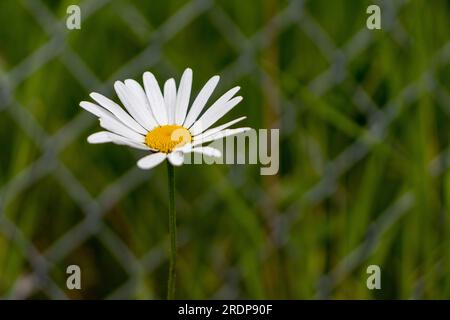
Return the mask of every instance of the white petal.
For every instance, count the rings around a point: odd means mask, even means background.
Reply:
[[[111,140],[109,136],[107,131],[99,131],[101,132],[97,132],[88,136],[87,141],[92,144],[98,144],[111,142]]]
[[[139,143],[126,138],[116,134],[112,133],[108,133],[108,135],[112,142],[119,145],[124,145],[132,147],[137,149],[144,150],[149,150],[148,146],[147,146],[143,143]]]
[[[241,121],[247,117],[245,116],[238,118],[228,122],[224,124],[211,129],[207,130],[202,133],[198,135],[193,137],[194,142],[195,141],[204,139],[207,137],[217,133],[235,124],[236,123]]]
[[[118,96],[122,102],[125,107],[133,117],[136,121],[149,131],[153,129],[156,125],[153,120],[151,113],[146,109],[145,105],[140,104],[139,100],[131,90],[125,86],[125,84],[119,81],[115,81],[114,87]]]
[[[100,119],[100,123],[102,127],[110,131],[112,131],[136,141],[140,142],[144,140],[144,136],[134,131],[121,122],[108,111],[93,103],[85,101],[82,101],[80,104],[81,107],[99,117]]]
[[[105,129],[112,132],[127,138],[131,140],[139,143],[143,143],[145,141],[145,137],[133,131],[118,121],[118,120],[106,118],[100,118],[100,126]]]
[[[126,125],[132,129],[142,134],[146,134],[148,132],[126,112],[117,104],[113,101],[106,97],[98,93],[94,92],[89,95],[98,103],[104,108],[109,111],[121,121]]]
[[[95,115],[100,118],[107,118],[116,119],[116,120],[118,119],[114,117],[113,114],[97,105],[91,102],[86,101],[82,101],[79,105],[84,109],[89,112]]]
[[[192,81],[192,70],[188,67],[184,72],[181,79],[177,95],[175,111],[175,123],[179,125],[183,124],[185,120],[189,103]]]
[[[126,145],[137,149],[146,150],[150,150],[145,144],[134,141],[131,140],[124,137],[108,131],[101,131],[90,135],[87,139],[88,142],[92,144],[96,144],[112,142],[116,144],[122,145]]]
[[[153,153],[142,158],[137,162],[137,166],[142,169],[150,169],[156,166],[165,160],[167,156],[165,153]]]
[[[145,72],[143,76],[144,88],[154,116],[156,120],[160,125],[164,125],[168,124],[168,118],[163,96],[157,81],[153,74],[149,72]]]
[[[223,155],[222,154],[218,149],[208,146],[204,147],[199,147],[183,150],[184,153],[191,153],[189,152],[201,153],[208,156],[213,157],[219,158]]]
[[[172,165],[176,166],[180,166],[183,164],[184,160],[184,154],[181,152],[176,151],[174,152],[173,152],[168,155],[168,159]]]
[[[214,76],[206,83],[197,96],[192,105],[190,109],[186,119],[183,125],[184,127],[189,128],[193,124],[200,114],[218,83],[220,78],[219,76]]]
[[[210,136],[206,137],[203,139],[194,141],[191,143],[187,144],[180,148],[187,148],[199,145],[217,140],[230,136],[239,134],[247,131],[251,129],[252,128],[246,127],[242,128],[230,129],[226,129]]]
[[[230,90],[217,100],[194,124],[190,129],[191,134],[196,135],[206,130],[219,119],[229,111],[237,104],[243,99],[239,96],[232,99],[230,98],[241,88],[237,87]]]
[[[128,90],[129,95],[136,104],[140,107],[142,115],[150,120],[152,128],[159,126],[153,114],[148,100],[144,90],[140,84],[136,81],[132,79],[128,79],[123,82]]]
[[[175,80],[172,78],[166,81],[164,87],[164,100],[167,110],[168,117],[168,121],[169,125],[174,123],[175,115],[176,93],[176,85]]]

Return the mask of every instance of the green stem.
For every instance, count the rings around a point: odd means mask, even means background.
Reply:
[[[175,186],[175,180],[174,167],[167,160],[168,175],[169,197],[169,230],[171,246],[170,253],[170,263],[168,283],[167,299],[170,300],[174,299],[175,295],[176,266],[177,244],[176,219],[174,190]]]

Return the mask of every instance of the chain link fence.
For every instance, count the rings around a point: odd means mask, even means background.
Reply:
[[[259,108],[267,108],[265,126],[280,129],[281,149],[298,133],[298,118],[308,114],[308,102],[323,101],[330,91],[341,90],[346,93],[353,108],[364,120],[363,130],[347,140],[346,146],[330,159],[315,152],[313,140],[310,155],[321,173],[317,181],[279,203],[278,194],[269,187],[270,183],[282,184],[287,175],[269,178],[265,182],[254,176],[244,185],[252,187],[252,193],[244,193],[240,204],[252,212],[255,201],[264,223],[270,226],[263,248],[255,257],[257,265],[271,264],[277,252],[285,252],[279,256],[282,265],[296,248],[291,239],[297,233],[296,226],[318,207],[325,206],[337,196],[343,177],[360,166],[373,152],[383,146],[392,124],[425,95],[433,95],[448,115],[450,103],[449,93],[436,75],[449,66],[450,41],[435,51],[425,72],[411,82],[403,84],[403,89],[380,105],[360,82],[352,66],[379,42],[380,32],[401,47],[412,40],[398,16],[404,9],[415,5],[413,1],[377,1],[382,9],[383,31],[370,31],[361,23],[359,31],[336,40],[323,25],[324,15],[320,15],[312,1],[293,0],[284,2],[268,1],[265,5],[271,13],[259,30],[244,30],[222,1],[196,0],[183,2],[154,26],[134,2],[99,0],[81,1],[82,27],[89,21],[100,19],[107,6],[135,36],[145,39],[151,36],[148,46],[132,55],[103,81],[80,54],[85,48],[74,48],[67,39],[73,31],[66,29],[65,19],[55,13],[51,6],[40,0],[24,0],[15,4],[22,7],[45,33],[48,40],[1,75],[0,117],[11,119],[13,130],[22,131],[41,155],[10,177],[5,174],[0,191],[0,233],[4,240],[7,260],[15,254],[23,256],[21,271],[13,274],[15,279],[0,279],[0,293],[3,298],[32,298],[40,295],[53,299],[65,299],[73,296],[65,287],[64,276],[54,276],[54,268],[64,269],[68,257],[94,236],[125,274],[116,284],[110,284],[107,292],[96,292],[84,297],[109,298],[164,297],[163,290],[142,294],[142,282],[158,288],[149,278],[165,277],[166,240],[163,236],[142,254],[138,255],[104,216],[148,181],[159,177],[153,171],[143,174],[133,163],[116,179],[104,184],[97,197],[60,157],[73,144],[86,144],[85,137],[92,131],[96,119],[78,110],[71,120],[56,130],[49,131],[16,95],[23,83],[57,58],[80,86],[78,100],[86,99],[86,92],[99,91],[112,95],[112,81],[137,75],[160,65],[169,75],[181,74],[163,48],[183,30],[203,17],[207,17],[210,24],[206,26],[205,43],[209,39],[207,34],[211,29],[236,55],[221,66],[220,74],[225,87],[237,83],[244,78],[252,79],[262,87],[263,103]],[[7,214],[9,206],[16,201],[27,201],[27,191],[30,186],[39,186],[48,175],[52,177],[82,213],[84,217],[68,227],[42,250],[20,226],[16,216]],[[340,256],[338,262],[332,262],[317,279],[313,298],[331,298],[335,289],[373,256],[385,234],[398,226],[403,216],[415,207],[416,191],[405,188],[399,195],[389,199],[390,203],[372,217],[361,241]],[[292,30],[300,31],[307,46],[311,46],[327,67],[316,74],[305,74],[301,86],[307,93],[296,95],[289,88],[293,80],[288,72],[280,72],[270,56],[277,54],[277,43],[281,37],[289,37]],[[270,294],[259,296],[241,284],[248,271],[242,269],[239,263],[230,261],[223,270],[213,292],[206,293],[208,298],[272,297]],[[428,166],[430,176],[437,178],[446,173],[448,166],[448,146],[444,146]],[[239,177],[245,168],[234,167],[218,175],[217,185],[225,185],[225,189],[239,185]],[[191,207],[210,205],[212,211],[223,200],[217,199],[215,188],[208,188],[206,193],[191,201]],[[189,224],[180,225],[180,252],[192,244]],[[301,291],[294,289],[286,296],[292,298],[307,297]],[[185,207],[187,201],[179,189],[177,196]],[[181,275],[180,286],[189,287],[187,280]],[[362,10],[360,21],[365,21],[366,15]],[[234,195],[225,201],[238,201]],[[414,279],[419,287],[423,278]],[[13,46],[14,42],[5,42],[7,46]],[[253,6],[264,5],[252,1]]]

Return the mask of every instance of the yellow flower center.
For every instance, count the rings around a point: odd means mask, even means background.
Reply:
[[[170,153],[174,148],[182,146],[192,141],[192,137],[189,131],[185,128],[181,126],[177,125],[162,125],[164,126],[157,127],[147,133],[145,140],[146,144],[149,148],[157,150],[164,153]]]

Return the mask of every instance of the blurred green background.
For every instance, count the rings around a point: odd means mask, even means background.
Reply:
[[[150,70],[161,80],[180,76],[186,66],[194,70],[194,95],[209,77],[217,73],[223,77],[212,98],[239,84],[244,101],[222,121],[246,114],[245,126],[280,129],[280,172],[274,176],[260,176],[260,165],[194,165],[177,168],[176,192],[179,234],[177,298],[369,299],[450,298],[450,191],[448,125],[450,110],[450,2],[436,0],[386,1],[320,0],[264,1],[216,0],[113,1],[103,0],[69,1],[3,0],[0,7],[0,298],[57,298],[90,299],[98,298],[155,299],[165,297],[168,266],[168,205],[166,168],[162,165],[150,171],[140,171],[134,164],[143,153],[114,144],[88,145],[86,137],[100,128],[95,118],[77,106],[94,90],[117,99],[112,89],[114,80],[132,78],[141,81],[142,72]],[[366,7],[374,2],[381,7],[382,30],[366,30]],[[66,289],[66,266],[78,264],[82,271],[82,291]],[[67,30],[65,24],[67,6],[78,3],[81,8],[81,30]],[[381,290],[367,290],[367,267],[373,264],[381,267]]]

